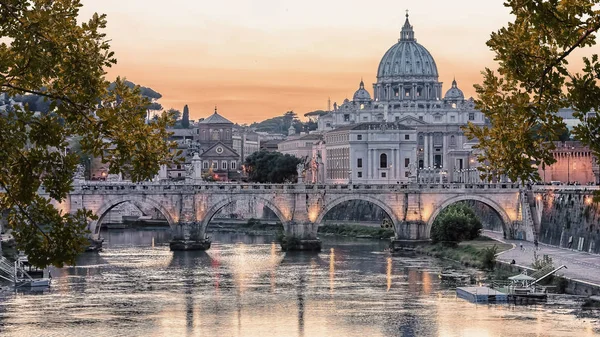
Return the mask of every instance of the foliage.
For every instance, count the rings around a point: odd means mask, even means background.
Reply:
[[[278,183],[293,182],[297,181],[297,166],[301,161],[300,159],[288,154],[284,154],[277,152],[271,152],[264,150],[263,150],[252,153],[249,157],[247,157],[244,165],[249,181],[261,183]]]
[[[365,237],[369,236],[375,238],[384,239],[388,239],[395,235],[394,230],[390,228],[383,228],[366,226],[358,225],[338,225],[326,224],[318,228],[318,233],[326,233],[345,236],[356,237],[360,236]]]
[[[588,145],[595,156],[600,156],[600,116],[585,117],[590,110],[600,111],[600,88],[598,84],[600,65],[596,54],[583,58],[584,67],[580,73],[573,73],[567,69],[569,56],[576,50],[595,45],[596,33],[600,27],[599,0],[507,0],[504,5],[510,8],[515,20],[493,34],[487,44],[495,53],[499,65],[497,73],[487,68],[483,71],[484,79],[482,84],[475,86],[478,96],[476,107],[481,110],[491,123],[481,128],[470,123],[466,129],[468,137],[480,140],[477,147],[481,152],[478,161],[486,163],[480,169],[484,178],[490,178],[496,175],[504,174],[514,181],[540,180],[536,166],[553,164],[555,160],[550,152],[555,148],[552,142],[564,129],[564,123],[557,113],[562,108],[574,108],[574,114],[582,123],[573,129],[573,137]]]
[[[13,230],[18,249],[24,250],[32,263],[38,266],[73,264],[78,253],[88,245],[85,237],[87,221],[94,216],[84,209],[73,213],[56,209],[50,198],[62,203],[71,189],[74,171],[79,160],[78,154],[63,152],[68,145],[68,139],[76,135],[80,137],[81,151],[107,162],[111,173],[122,172],[134,181],[151,180],[161,165],[171,163],[170,149],[174,148],[174,144],[167,142],[168,134],[165,129],[172,119],[165,113],[153,123],[145,124],[146,108],[150,100],[141,96],[141,89],[136,86],[131,88],[119,77],[110,91],[104,68],[114,65],[116,61],[103,31],[106,25],[106,16],[94,14],[90,20],[78,23],[80,0],[33,1],[3,0],[0,4],[0,90],[12,97],[25,94],[44,97],[52,114],[36,114],[27,103],[23,108],[16,106],[0,114],[0,188],[0,209],[9,209],[8,226]],[[43,185],[44,196],[39,194]]]
[[[431,238],[434,243],[441,242],[451,244],[455,244],[461,241],[476,239],[480,234],[482,227],[481,221],[477,217],[471,208],[465,203],[460,202],[449,206],[438,215],[434,221],[431,230]]]
[[[183,113],[181,123],[182,128],[189,128],[190,124],[189,117],[189,110],[188,105],[185,105],[183,109]]]
[[[495,266],[496,259],[496,255],[498,250],[498,246],[496,245],[491,246],[493,247],[488,247],[484,248],[481,254],[481,260],[484,268],[488,270],[494,270]]]
[[[297,119],[297,114],[292,111],[287,111],[284,115],[275,117],[259,122],[252,123],[249,127],[258,132],[264,132],[284,134],[288,134],[288,130],[291,124],[294,128],[296,133],[313,131],[317,129],[317,124],[314,120],[309,120],[304,123]]]
[[[534,269],[539,270],[549,267],[553,267],[553,261],[551,257],[547,255],[543,255],[541,259],[535,250],[534,254],[532,266]]]

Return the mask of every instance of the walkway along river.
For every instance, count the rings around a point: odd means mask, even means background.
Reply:
[[[0,300],[0,336],[11,336],[311,336],[592,336],[599,332],[597,318],[589,318],[599,313],[580,311],[581,301],[572,297],[551,297],[547,304],[535,306],[476,305],[457,298],[453,287],[442,285],[436,273],[443,265],[442,261],[416,255],[393,255],[384,251],[388,242],[365,240],[351,241],[324,237],[322,253],[285,253],[267,236],[249,236],[237,234],[213,234],[213,246],[207,252],[171,252],[165,244],[171,239],[167,231],[123,230],[102,233],[108,241],[103,252],[85,254],[78,260],[78,266],[52,270],[53,284],[50,290],[42,293],[7,293]]]

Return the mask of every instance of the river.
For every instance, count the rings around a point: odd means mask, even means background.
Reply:
[[[76,266],[52,270],[53,282],[50,290],[34,293],[7,293],[0,298],[0,336],[7,336],[279,336],[370,336],[592,336],[600,332],[598,319],[591,317],[598,312],[587,312],[583,318],[579,309],[582,301],[566,296],[551,297],[547,304],[534,306],[492,305],[476,305],[457,298],[454,289],[441,283],[435,272],[443,265],[441,261],[418,255],[392,255],[384,250],[387,243],[367,240],[355,241],[325,238],[323,251],[318,254],[282,252],[269,236],[251,236],[227,233],[213,233],[213,246],[207,252],[170,252],[168,247],[169,233],[163,230],[113,230],[102,234],[107,240],[103,253],[85,253],[80,257]]]

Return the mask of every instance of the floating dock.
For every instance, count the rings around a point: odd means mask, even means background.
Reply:
[[[508,295],[488,287],[458,287],[456,290],[457,296],[464,299],[474,303],[504,303],[508,302]]]

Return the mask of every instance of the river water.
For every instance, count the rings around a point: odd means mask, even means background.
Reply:
[[[250,236],[235,234],[213,234],[213,246],[207,252],[170,252],[168,247],[169,233],[161,230],[121,230],[102,233],[107,240],[103,253],[85,253],[79,260],[77,266],[52,270],[53,282],[50,290],[34,293],[4,294],[0,300],[0,336],[307,336],[474,336],[592,336],[600,332],[600,321],[594,317],[598,312],[580,312],[581,301],[565,296],[550,298],[547,304],[538,306],[476,305],[457,298],[454,289],[441,283],[435,272],[440,270],[442,261],[414,255],[392,255],[384,251],[387,243],[374,241],[353,241],[325,238],[323,251],[318,254],[282,252],[269,236]]]

